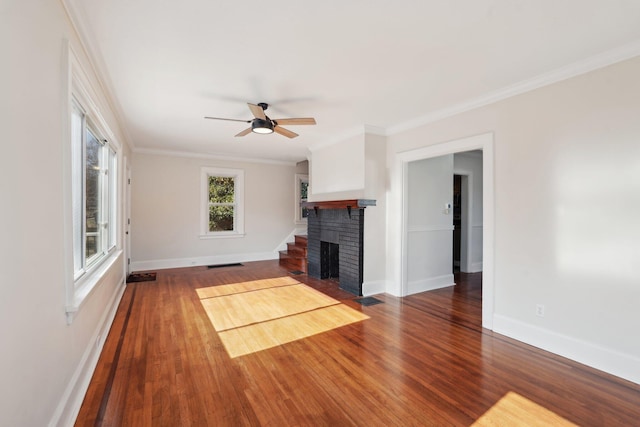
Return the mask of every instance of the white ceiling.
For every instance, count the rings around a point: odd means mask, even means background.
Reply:
[[[108,0],[64,0],[111,92],[126,132],[135,148],[214,155],[296,161],[306,158],[308,146],[333,142],[362,130],[365,125],[381,128],[382,132],[566,66],[640,40],[640,0],[328,0],[320,1]],[[315,117],[318,125],[287,127],[301,135],[291,140],[276,134],[233,137],[247,126],[243,123],[205,120],[204,116],[251,119],[246,102],[271,104],[270,117]]]

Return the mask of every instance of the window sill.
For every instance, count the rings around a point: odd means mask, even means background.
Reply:
[[[117,260],[121,257],[123,250],[116,250],[104,259],[102,263],[98,264],[95,268],[79,280],[79,283],[71,284],[74,288],[73,294],[65,309],[67,317],[67,323],[71,324],[87,298],[102,280],[110,269],[115,265]]]
[[[215,239],[236,238],[241,238],[245,237],[245,233],[217,233],[215,234],[203,234],[199,235],[199,238],[204,240],[205,239]]]

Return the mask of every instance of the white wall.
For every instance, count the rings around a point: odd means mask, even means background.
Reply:
[[[278,258],[277,250],[295,228],[294,219],[295,190],[294,186],[295,164],[267,164],[137,153],[133,160],[132,197],[132,269],[137,271],[150,269],[226,263]],[[245,236],[240,238],[200,239],[201,178],[200,171],[202,166],[241,169],[245,171]]]
[[[363,295],[371,295],[385,292],[386,284],[385,258],[386,254],[386,233],[380,231],[386,229],[386,184],[387,180],[386,157],[386,137],[369,133],[365,133],[365,186],[363,196],[366,199],[376,200],[376,206],[372,206],[365,209],[364,223],[363,276]]]
[[[494,132],[495,226],[495,273],[494,330],[640,383],[640,340],[634,338],[640,329],[638,310],[640,283],[634,270],[640,261],[640,94],[637,78],[640,73],[640,58],[635,58],[487,106],[391,136],[388,149],[392,179],[388,204],[401,200],[396,157],[402,152],[487,132]],[[387,272],[389,278],[399,277],[400,261],[391,255]],[[545,305],[545,317],[536,316],[536,304]],[[391,214],[388,219],[393,230],[397,228],[398,216]],[[388,243],[388,255],[398,247],[397,239]]]
[[[310,175],[311,193],[308,201],[319,201],[353,199],[364,199],[365,179],[365,138],[363,133],[332,145],[311,149]]]
[[[411,294],[453,285],[452,262],[453,214],[452,204],[453,192],[453,154],[408,163],[407,178],[408,187],[407,196],[407,294]],[[447,204],[452,207],[445,210]]]
[[[0,338],[0,426],[22,426],[69,425],[73,422],[106,332],[105,328],[122,289],[124,265],[121,258],[84,302],[72,324],[65,323],[65,292],[69,278],[65,266],[70,256],[69,237],[64,201],[69,194],[65,179],[69,172],[65,158],[70,143],[65,136],[65,125],[69,119],[67,108],[65,48],[64,40],[68,38],[99,96],[96,101],[109,126],[121,143],[125,142],[75,34],[60,3],[56,1],[8,1],[0,6],[0,50],[3,56],[0,71],[0,136],[2,151],[0,158],[0,190],[2,205],[0,212]]]
[[[458,174],[463,175],[463,193],[469,193],[464,199],[462,210],[463,221],[467,224],[467,230],[463,229],[462,244],[462,250],[467,252],[461,254],[461,271],[470,273],[482,271],[483,217],[483,164],[481,151],[473,151],[454,154],[454,174]]]

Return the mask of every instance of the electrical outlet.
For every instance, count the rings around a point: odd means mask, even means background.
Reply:
[[[539,317],[544,317],[545,315],[545,306],[541,304],[537,304],[536,307],[536,315]]]
[[[96,348],[99,348],[100,344],[100,340],[101,336],[99,334],[96,339]]]

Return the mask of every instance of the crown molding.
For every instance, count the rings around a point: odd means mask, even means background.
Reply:
[[[546,86],[627,60],[640,55],[640,40],[633,42],[557,69],[486,94],[482,96],[442,109],[418,118],[386,128],[388,136],[420,127],[443,119],[491,104]]]
[[[220,160],[247,163],[252,163],[278,165],[289,166],[296,166],[296,161],[287,161],[271,159],[265,159],[236,156],[231,156],[220,154],[214,154],[200,153],[181,151],[166,150],[143,148],[137,148],[133,150],[133,154],[140,154],[157,155],[171,157],[176,157],[197,159]]]
[[[97,46],[93,33],[86,24],[88,20],[81,6],[77,5],[77,0],[61,0],[61,3],[66,13],[72,28],[76,33],[81,47],[88,60],[92,72],[96,77],[102,93],[117,122],[118,128],[122,133],[126,143],[132,150],[135,148],[133,141],[125,125],[124,116],[121,106],[115,97],[115,93],[112,82],[107,72],[107,68]]]

